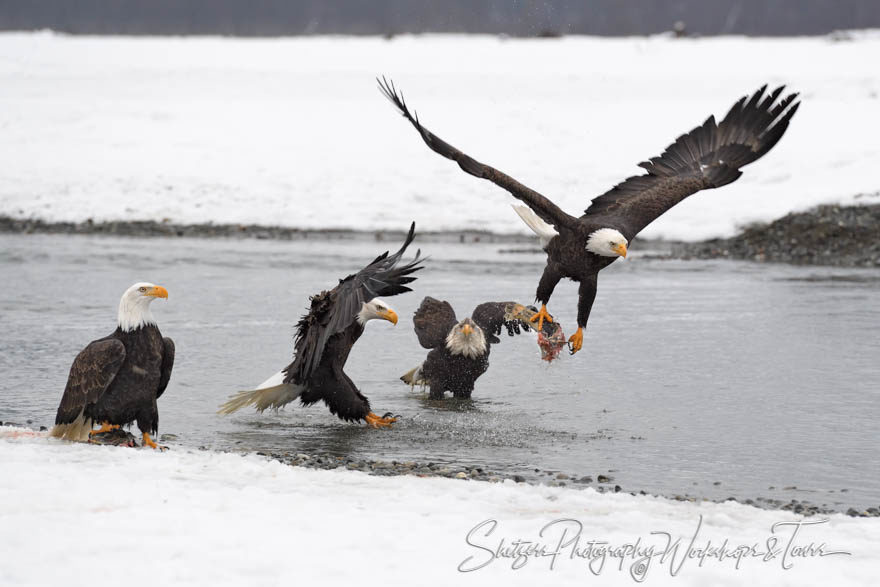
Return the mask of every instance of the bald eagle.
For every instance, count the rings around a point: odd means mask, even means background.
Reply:
[[[148,283],[136,283],[126,290],[119,303],[117,329],[108,336],[92,342],[78,354],[71,367],[65,390],[59,406],[51,436],[71,440],[85,441],[93,434],[109,431],[136,421],[143,436],[143,446],[159,448],[150,436],[157,434],[158,424],[157,399],[163,394],[169,382],[174,361],[175,349],[173,341],[161,335],[150,310],[150,303],[157,298],[168,298],[168,292],[164,287]],[[99,430],[91,430],[96,423],[102,425]]]
[[[597,273],[620,257],[626,257],[628,246],[636,235],[659,216],[690,195],[705,189],[717,188],[735,181],[741,174],[741,168],[765,155],[781,138],[798,108],[797,94],[790,94],[779,101],[785,86],[779,87],[767,94],[765,86],[737,101],[719,124],[712,115],[700,126],[681,136],[660,155],[638,165],[648,173],[628,178],[594,200],[581,217],[570,216],[544,196],[494,168],[479,162],[439,138],[420,124],[392,83],[384,79],[377,80],[382,92],[417,130],[426,144],[435,152],[456,162],[466,173],[488,180],[505,189],[527,206],[517,208],[517,213],[538,236],[547,255],[547,262],[535,296],[542,306],[535,318],[541,324],[550,317],[545,308],[557,284],[564,276],[580,283],[577,313],[577,330],[569,341],[572,354],[582,349],[583,335],[597,290]]]
[[[422,383],[428,385],[430,399],[442,399],[445,391],[449,391],[457,398],[470,398],[477,379],[488,370],[489,364],[490,345],[501,342],[498,336],[505,328],[510,336],[520,334],[523,328],[528,329],[531,325],[524,316],[526,308],[515,302],[488,302],[478,305],[469,317],[458,320],[450,303],[426,296],[412,318],[419,344],[430,351],[422,364],[401,377],[402,382],[412,385]]]
[[[260,412],[268,408],[277,409],[299,398],[304,406],[323,400],[332,413],[347,421],[364,421],[374,428],[391,426],[395,418],[378,416],[371,411],[370,403],[343,370],[349,354],[370,320],[383,319],[397,325],[398,315],[379,296],[391,296],[410,291],[406,285],[416,280],[412,274],[422,268],[419,250],[411,262],[397,267],[404,252],[414,238],[414,222],[402,246],[394,255],[384,252],[360,271],[341,280],[335,288],[312,296],[310,310],[297,324],[294,361],[253,390],[238,392],[220,407],[219,414],[229,414],[251,404]]]

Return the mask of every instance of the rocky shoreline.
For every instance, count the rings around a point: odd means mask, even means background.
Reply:
[[[841,513],[851,517],[880,517],[880,507],[870,507],[863,509],[849,508],[845,511],[838,510],[796,499],[785,501],[773,498],[738,499],[732,496],[722,500],[714,500],[689,494],[655,495],[642,490],[637,491],[624,489],[616,483],[612,472],[583,476],[570,475],[563,472],[537,469],[530,471],[526,475],[498,473],[479,467],[430,462],[363,460],[327,455],[313,455],[298,453],[257,452],[256,454],[293,466],[325,470],[343,469],[357,471],[377,476],[412,475],[420,477],[442,477],[468,481],[496,483],[508,480],[518,483],[582,489],[589,487],[600,493],[616,493],[625,492],[631,495],[651,495],[677,501],[700,502],[708,501],[717,502],[732,501],[764,509],[788,511],[805,516],[826,515]]]
[[[680,243],[673,247],[672,255],[679,258],[715,259],[723,258],[802,265],[823,265],[845,267],[880,267],[880,203],[854,206],[824,205],[805,212],[791,213],[768,224],[754,225],[746,228],[737,236],[726,239],[717,239],[696,243]]]
[[[714,502],[734,501],[763,509],[789,511],[796,514],[807,516],[843,513],[851,517],[880,517],[880,507],[870,507],[862,509],[850,508],[844,511],[794,499],[788,501],[772,498],[739,499],[734,497],[718,500],[687,494],[660,495],[650,494],[643,490],[629,490],[616,483],[612,471],[591,475],[572,475],[559,471],[535,469],[517,474],[494,472],[483,467],[444,463],[410,461],[359,459],[323,454],[308,454],[296,452],[270,452],[256,451],[257,455],[275,460],[290,466],[321,470],[332,470],[341,469],[361,472],[375,476],[387,476],[410,475],[420,477],[440,477],[467,481],[497,483],[509,480],[515,483],[584,489],[590,487],[600,493],[616,493],[625,492],[631,495],[650,495],[678,501],[697,502],[709,501]],[[90,443],[123,447],[140,447],[137,438],[128,431],[122,429],[93,436]],[[47,426],[34,426],[33,421],[29,420],[24,424],[0,421],[0,425],[46,432]],[[177,442],[177,435],[163,434],[158,439],[159,444]],[[201,445],[200,450],[215,450]]]
[[[382,240],[398,241],[406,236],[405,231],[371,230],[366,231],[334,228],[318,229],[304,229],[279,226],[269,226],[250,224],[181,224],[148,220],[138,221],[107,221],[97,222],[90,219],[82,222],[48,222],[37,219],[19,219],[0,215],[0,234],[56,234],[110,236],[144,238],[162,237],[167,238],[226,238],[291,241],[312,239],[323,240]],[[419,231],[419,239],[423,242],[456,242],[523,243],[534,244],[534,237],[522,234],[503,234],[474,230],[453,231]]]
[[[734,237],[692,243],[640,240],[640,248],[664,251],[660,255],[648,253],[645,257],[668,259],[729,259],[809,265],[820,265],[846,267],[880,267],[880,203],[848,206],[824,205],[804,212],[792,213],[770,223],[750,226]],[[264,239],[293,241],[310,239],[333,240],[398,240],[405,235],[402,231],[361,231],[346,229],[305,229],[247,224],[179,224],[162,221],[121,221],[47,222],[36,219],[21,219],[0,215],[0,234],[59,234],[131,237]],[[540,253],[531,236],[523,234],[503,234],[474,230],[420,232],[419,237],[422,242],[525,244],[529,246],[503,249],[503,253]]]

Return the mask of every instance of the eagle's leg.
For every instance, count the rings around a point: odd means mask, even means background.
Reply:
[[[570,351],[572,355],[582,349],[583,343],[583,327],[578,327],[577,331],[569,339]]]
[[[541,331],[545,320],[552,324],[553,320],[547,309],[546,305],[551,297],[555,287],[562,278],[562,274],[555,269],[548,263],[539,282],[536,294],[536,299],[541,302],[541,307],[537,314],[530,318],[530,322],[538,322],[537,330]]]
[[[146,432],[143,432],[142,446],[149,447],[154,449],[167,450],[167,447],[159,445],[153,441],[150,434]]]
[[[583,346],[583,331],[586,326],[596,294],[597,286],[597,273],[581,281],[579,289],[578,316],[577,315],[578,329],[569,339],[570,351],[573,354],[581,350]]]
[[[537,329],[539,331],[541,331],[545,320],[550,323],[553,323],[553,319],[547,310],[546,305],[542,303],[540,310],[528,320],[533,323],[536,321],[538,322]]]
[[[100,434],[118,429],[121,426],[117,425],[113,425],[106,421],[101,423],[101,427],[99,429],[90,431],[89,434],[90,437],[94,435]]]
[[[367,424],[368,425],[374,428],[390,428],[393,423],[397,421],[397,417],[381,417],[370,411],[365,417]]]

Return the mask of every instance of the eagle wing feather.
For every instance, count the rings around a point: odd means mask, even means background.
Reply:
[[[377,257],[360,271],[345,278],[332,290],[323,292],[311,298],[311,310],[298,322],[295,343],[295,357],[293,362],[286,370],[287,376],[285,380],[300,384],[308,379],[320,363],[326,344],[330,337],[343,331],[354,322],[363,304],[377,297],[391,296],[411,291],[407,285],[417,278],[411,275],[421,269],[423,260],[418,250],[412,261],[399,266],[402,255],[414,239],[415,223],[413,223],[402,247],[393,254],[386,252]]]
[[[618,229],[630,240],[651,222],[688,196],[705,189],[717,188],[735,181],[741,174],[740,168],[762,157],[779,141],[799,106],[796,92],[777,102],[784,89],[782,85],[766,95],[765,85],[750,97],[746,96],[736,102],[722,121],[717,125],[714,116],[710,116],[702,125],[681,136],[659,156],[639,164],[648,174],[630,177],[607,192],[595,198],[581,219],[593,222],[602,222]]]
[[[574,226],[577,220],[566,213],[546,197],[504,173],[490,166],[477,161],[468,155],[442,140],[419,123],[417,115],[410,113],[403,97],[402,92],[398,92],[393,83],[383,77],[377,80],[381,92],[416,129],[429,148],[441,155],[458,163],[459,167],[467,173],[476,177],[488,180],[511,193],[515,197],[530,207],[541,219],[557,228]]]
[[[444,345],[449,332],[458,321],[453,308],[447,301],[441,301],[431,297],[425,297],[422,301],[413,318],[414,329],[421,346],[427,349],[431,349]]]
[[[55,424],[68,424],[76,420],[87,406],[98,401],[114,379],[125,359],[126,351],[123,342],[114,338],[106,338],[91,342],[76,357],[71,367],[65,390],[56,415]]]

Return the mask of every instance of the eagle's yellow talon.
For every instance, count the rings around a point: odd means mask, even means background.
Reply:
[[[574,354],[582,349],[583,343],[583,327],[578,327],[577,331],[571,336],[569,340],[570,348],[570,353]]]
[[[158,449],[163,451],[167,450],[167,447],[161,446],[154,442],[149,433],[143,433],[143,438],[142,443],[144,447],[149,447],[154,449]]]
[[[374,428],[390,428],[393,423],[397,421],[397,418],[393,417],[381,417],[371,412],[366,415],[365,419],[368,425]]]
[[[100,434],[118,429],[121,426],[117,425],[112,425],[107,422],[102,422],[100,429],[90,431],[89,434],[90,437],[95,435]]]
[[[545,320],[549,323],[553,324],[553,319],[547,310],[546,305],[543,303],[539,311],[529,319],[531,323],[532,322],[538,321],[537,331],[542,330],[544,321]]]

